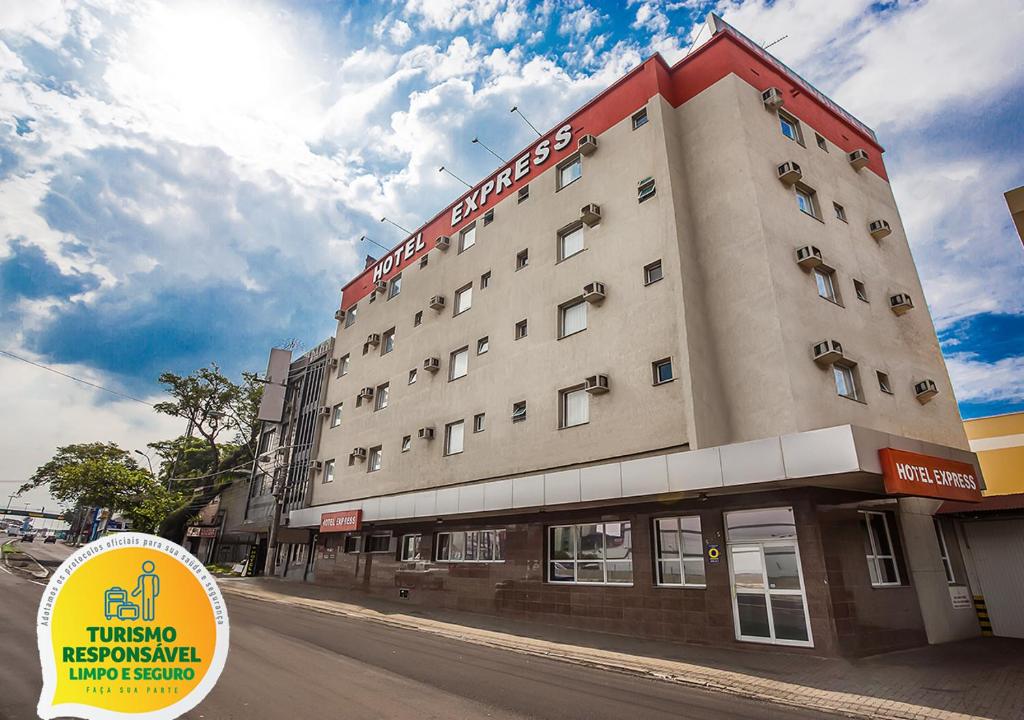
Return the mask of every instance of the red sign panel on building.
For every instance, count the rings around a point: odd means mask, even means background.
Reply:
[[[321,517],[320,532],[343,532],[358,531],[361,527],[361,510],[347,510],[327,513],[323,513]]]
[[[975,467],[967,463],[884,447],[878,451],[882,465],[885,490],[888,494],[918,496],[970,502],[981,502],[981,485]]]

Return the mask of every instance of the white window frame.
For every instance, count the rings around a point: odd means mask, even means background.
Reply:
[[[902,586],[899,564],[896,555],[896,547],[892,539],[892,532],[889,525],[889,513],[875,511],[861,510],[863,525],[863,531],[867,533],[871,552],[865,556],[869,565],[875,568],[875,577],[883,578],[881,560],[891,560],[894,569],[895,581],[870,581],[872,586],[877,588]],[[875,537],[868,519],[872,515],[881,517],[885,532],[890,554],[880,554],[877,545]]]
[[[334,481],[335,469],[335,459],[325,460],[324,462],[322,480],[322,484],[330,483]]]
[[[396,329],[393,327],[383,333],[381,337],[381,357],[394,351],[395,343]]]
[[[647,124],[649,121],[648,113],[646,108],[642,108],[631,116],[631,124],[634,131]]]
[[[475,245],[476,241],[476,224],[475,222],[460,231],[459,238],[459,245],[458,252],[461,253]],[[468,244],[466,243],[467,237],[470,241]]]
[[[463,418],[462,420],[454,421],[446,424],[445,428],[444,443],[444,455],[448,456],[460,454],[464,451],[465,439],[465,422]],[[458,426],[460,435],[459,433],[460,442],[457,450],[452,448],[453,431]]]
[[[511,418],[513,423],[523,422],[527,419],[528,411],[527,400],[514,402]],[[519,405],[522,409],[522,413],[517,417]]]
[[[374,412],[387,408],[389,404],[390,390],[390,383],[384,383],[376,387],[374,394]]]
[[[345,318],[345,322],[344,327],[347,328],[353,325],[357,318],[357,314],[358,306],[354,305],[346,311]]]
[[[815,190],[806,186],[797,183],[794,187],[798,210],[803,213],[820,221],[821,219]],[[803,203],[801,203],[801,197],[806,201],[807,207],[805,208]]]
[[[401,446],[401,453],[408,452],[411,448],[411,436],[407,435],[408,436],[403,436]]]
[[[839,363],[834,363],[832,367],[833,371],[833,378],[838,396],[853,400],[860,400],[860,393],[857,384],[853,366]],[[842,392],[839,381],[842,375],[843,384],[849,386],[849,392]]]
[[[583,385],[573,386],[559,391],[559,429],[563,429],[580,426],[588,424],[590,420],[589,409],[589,395]],[[584,402],[583,420],[569,424],[569,410],[570,396],[575,397],[579,396],[583,398]]]
[[[579,254],[586,249],[586,240],[584,226],[581,222],[558,233],[557,238],[557,253],[558,261],[560,262]],[[575,251],[566,253],[566,238],[574,237],[579,234],[579,247]]]
[[[485,413],[479,413],[474,416],[473,432],[476,433],[482,432],[486,429],[485,422]]]
[[[671,357],[652,362],[652,379],[655,386],[666,384],[673,381],[675,379],[674,370]],[[668,365],[670,373],[667,379],[660,379],[659,374],[659,368],[664,366]]]
[[[489,336],[484,336],[478,340],[476,354],[481,355],[487,353],[489,350]]]
[[[337,403],[332,410],[331,423],[330,427],[335,428],[341,425],[343,412],[343,403]]]
[[[632,534],[631,521],[627,520],[603,522],[604,521],[548,526],[546,539],[547,549],[546,578],[548,583],[558,585],[593,585],[617,587],[632,587],[635,580],[635,571],[632,552]],[[631,553],[628,559],[615,559],[609,560],[607,556],[607,534],[603,528],[611,524],[623,525],[630,532]],[[579,528],[594,525],[602,528],[601,532],[603,540],[600,559],[579,559]],[[554,530],[572,528],[573,546],[573,560],[560,559],[556,561],[552,556],[553,544],[552,539]],[[581,563],[601,563],[604,581],[578,581],[577,565]],[[608,581],[607,563],[629,562],[632,579],[628,582]],[[556,580],[552,579],[551,567],[556,562],[563,564],[572,564],[574,580]]]
[[[459,379],[468,375],[468,370],[469,356],[468,347],[464,347],[450,353],[449,364],[449,382]],[[464,366],[461,373],[458,373],[458,358],[464,355]]]
[[[489,270],[481,274],[480,281],[480,289],[482,290],[488,288],[490,285],[491,275],[491,271]]]
[[[418,377],[418,368],[414,368],[409,371],[408,380],[408,385],[416,384]]]
[[[956,585],[956,578],[945,537],[945,533],[939,518],[933,517],[933,523],[935,528],[939,550],[940,559],[942,563],[946,577],[948,585]]]
[[[834,303],[838,305],[838,297],[836,293],[834,280],[832,271],[819,267],[812,270],[816,285],[816,289],[819,297]]]
[[[840,204],[836,202],[833,202],[834,211],[837,219],[845,223],[848,223],[845,207]]]
[[[435,546],[434,553],[435,561],[439,563],[461,563],[482,564],[505,563],[505,544],[507,540],[507,530],[503,528],[489,528],[489,529],[454,531],[447,531],[435,533]],[[465,559],[465,550],[469,545],[468,540],[471,535],[476,535],[476,546],[480,548],[480,538],[484,535],[491,535],[490,545],[493,551],[501,550],[502,557],[489,559]],[[442,557],[442,536],[452,536],[462,534],[462,546],[464,550],[464,557],[452,559],[450,553],[452,545],[450,540],[448,546],[448,557]],[[502,539],[499,543],[498,539],[499,535]],[[492,556],[497,553],[492,551]]]
[[[528,267],[529,267],[529,249],[526,248],[516,253],[515,271],[519,271]]]
[[[559,328],[559,340],[587,330],[588,314],[588,303],[582,298],[577,299],[566,303],[559,307],[558,330]],[[570,332],[566,330],[566,318],[569,311],[582,308],[582,326]]]
[[[471,309],[472,305],[472,295],[473,285],[471,283],[455,291],[453,306],[453,316],[457,316]]]
[[[401,272],[389,280],[388,294],[388,300],[399,295],[401,291],[402,276]]]
[[[514,327],[514,339],[517,340],[525,338],[528,336],[528,322],[527,318],[517,322]],[[520,335],[520,328],[522,329],[522,333]]]
[[[576,182],[582,178],[582,156],[577,154],[560,163],[556,169],[556,184],[557,182],[556,192]],[[566,183],[563,179],[565,171],[574,166],[579,166],[579,171],[575,176]]]
[[[891,380],[888,373],[880,370],[876,370],[876,377],[878,381],[880,391],[886,394],[892,395],[893,393]]]
[[[778,111],[779,127],[780,133],[785,137],[804,146],[801,124],[799,120],[794,116],[781,110]],[[793,128],[793,135],[787,134],[783,128],[783,124],[788,125]]]
[[[382,468],[382,446],[378,445],[369,449],[367,457],[367,472],[370,473],[380,471]],[[376,466],[373,464],[376,460]]]
[[[346,354],[340,357],[338,365],[338,373],[337,377],[341,377],[347,375],[349,371],[350,365],[350,354],[346,353]]]
[[[399,559],[403,562],[418,562],[424,560],[422,553],[422,534],[419,533],[403,534],[400,539],[400,554]],[[412,548],[416,548],[414,553],[409,552]]]
[[[661,587],[677,587],[706,588],[707,567],[704,561],[703,536],[700,515],[693,514],[655,518],[654,522],[655,544],[656,584]],[[700,537],[700,553],[687,555],[684,551],[683,534],[695,532],[691,530],[681,530],[682,520],[694,520],[698,523],[696,532]],[[676,533],[676,542],[679,549],[677,558],[662,557],[662,532],[672,532]],[[693,562],[699,559],[704,565],[704,582],[688,582],[686,576],[685,561]],[[662,576],[662,564],[678,563],[681,582],[666,582]],[[663,531],[661,525],[662,521],[675,521],[677,526]]]

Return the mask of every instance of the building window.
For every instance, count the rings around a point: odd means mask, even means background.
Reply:
[[[557,176],[559,190],[580,179],[582,172],[582,162],[580,156],[578,155],[573,158],[565,162],[558,167]]]
[[[654,178],[649,177],[642,180],[638,183],[637,189],[638,203],[641,203],[655,196],[656,192],[656,184]]]
[[[338,359],[338,370],[337,377],[341,377],[345,375],[349,372],[350,355],[346,354]]]
[[[416,383],[418,376],[418,368],[414,368],[409,371],[408,378],[408,384],[410,385]]]
[[[374,406],[375,411],[384,409],[388,406],[389,400],[389,383],[384,383],[376,387]]]
[[[421,552],[422,542],[422,536],[419,534],[408,534],[401,537],[401,545],[400,560],[406,562],[421,561],[424,559]]]
[[[527,337],[528,331],[528,327],[526,318],[516,323],[514,331],[514,339],[516,340],[521,339]]]
[[[831,271],[820,268],[815,268],[813,272],[819,296],[832,302],[837,302],[837,300]]]
[[[560,262],[584,250],[584,234],[582,224],[571,229],[558,234],[558,258]]]
[[[674,379],[671,360],[670,358],[666,358],[652,363],[653,385],[659,385],[672,381]]]
[[[947,546],[941,521],[937,518],[932,517],[940,554],[940,558],[942,562],[946,578],[948,584],[953,584],[956,582],[949,551]]]
[[[587,329],[587,302],[581,299],[559,307],[559,337],[563,338]]]
[[[453,315],[458,315],[470,309],[472,304],[472,284],[468,284],[455,292],[453,308]]]
[[[389,552],[391,548],[390,546],[392,536],[389,534],[374,534],[367,537],[366,552],[373,553],[380,553]]]
[[[429,262],[429,255],[425,254],[420,258],[419,266],[421,269],[426,268]]]
[[[474,245],[476,241],[476,227],[474,223],[461,231],[459,242],[459,252],[461,253]]]
[[[631,119],[632,123],[632,129],[636,130],[647,124],[648,120],[647,110],[644,108],[634,114]]]
[[[525,249],[517,253],[515,267],[516,271],[526,268],[528,265],[529,260],[528,255],[528,249]]]
[[[853,282],[855,290],[856,297],[860,300],[864,302],[869,302],[868,299],[864,283],[858,280],[854,279]]]
[[[892,388],[888,374],[882,371],[876,371],[876,374],[880,390],[885,393],[889,394],[893,394]]]
[[[349,534],[345,536],[343,552],[347,554],[352,554],[359,553],[361,549],[361,535],[358,535]]]
[[[816,142],[818,147],[823,151],[828,152],[828,146],[826,141],[824,137],[817,133],[815,133]]]
[[[376,298],[376,290],[372,291],[370,295],[369,294],[368,302],[371,304],[375,302]]]
[[[662,279],[663,277],[662,260],[657,260],[644,267],[644,286],[649,285]]]
[[[444,532],[436,533],[436,561],[441,562],[503,562],[505,558],[505,550],[506,530],[502,529]]]
[[[382,446],[377,446],[370,448],[367,463],[367,472],[374,472],[380,470],[382,466]]]
[[[797,204],[800,211],[815,218],[820,220],[820,214],[818,210],[816,195],[814,190],[804,185],[796,184],[795,189]]]
[[[388,291],[388,300],[400,294],[401,290],[402,276],[398,274],[390,280]]]
[[[559,428],[567,428],[589,423],[589,395],[581,385],[576,387],[560,391],[560,397]]]
[[[841,204],[833,203],[835,215],[837,219],[843,222],[848,222],[845,209]]]
[[[334,405],[331,418],[331,428],[338,427],[341,423],[342,419],[343,407],[343,403],[339,403]]]
[[[353,305],[346,313],[345,320],[345,328],[349,327],[355,323],[357,316],[357,306]]]
[[[479,339],[477,345],[477,354],[480,355],[487,353],[489,349],[489,338],[485,336],[485,337]]]
[[[897,586],[901,584],[890,529],[890,519],[888,513],[872,511],[861,511],[864,521],[864,528],[867,535],[865,546],[871,584],[875,587]]]
[[[664,586],[706,587],[706,579],[703,543],[700,516],[695,515],[669,518],[660,518],[655,521],[656,533],[657,584]]]
[[[480,280],[480,290],[485,289],[489,286],[491,278],[491,272],[487,271],[481,275]]]
[[[549,527],[549,561],[548,580],[552,583],[632,585],[633,579],[631,540],[631,530],[629,522],[599,523]]]
[[[417,311],[414,315],[414,327],[421,325],[423,316],[423,311]]]
[[[518,422],[525,421],[527,417],[527,404],[525,400],[524,401],[520,401],[513,404],[512,418],[512,422]]]
[[[411,448],[411,436],[407,435],[402,437],[401,452],[408,452]]]
[[[517,197],[517,204],[523,202],[528,199],[530,194],[529,185],[526,185],[518,190]]]
[[[485,427],[485,413],[481,413],[474,416],[473,432],[478,433],[484,431]]]
[[[794,117],[782,111],[778,111],[778,115],[780,123],[780,128],[783,135],[802,145],[803,143],[802,134],[799,121]]]
[[[837,394],[842,397],[854,400],[859,400],[853,368],[851,366],[839,364],[833,364],[833,370]]]
[[[449,375],[449,381],[455,380],[465,376],[468,371],[468,348],[466,347],[454,351],[450,354]]]
[[[395,336],[395,328],[391,328],[382,334],[381,348],[381,356],[386,355],[394,350]]]
[[[483,226],[486,226],[492,223],[494,219],[494,210],[492,209],[486,212],[483,217]]]
[[[452,455],[462,453],[464,446],[464,420],[448,423],[445,428],[445,434],[444,455]]]
[[[335,460],[331,459],[324,462],[322,482],[326,484],[334,481],[335,469]]]

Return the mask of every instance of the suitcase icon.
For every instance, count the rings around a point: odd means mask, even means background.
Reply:
[[[117,618],[121,620],[137,620],[139,616],[139,609],[137,605],[133,604],[122,604],[117,609]]]
[[[106,590],[104,594],[104,615],[107,620],[114,619],[119,617],[119,609],[128,603],[128,598],[127,591],[119,587],[114,586]]]

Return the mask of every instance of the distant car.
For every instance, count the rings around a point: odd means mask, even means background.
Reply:
[[[57,540],[57,539],[56,535],[49,535],[44,538],[43,542],[49,544],[55,544]]]
[[[35,536],[33,533],[24,533],[21,537],[21,541],[27,543],[34,542]]]
[[[21,535],[20,528],[16,527],[8,527],[6,531],[7,535],[16,537]]]

